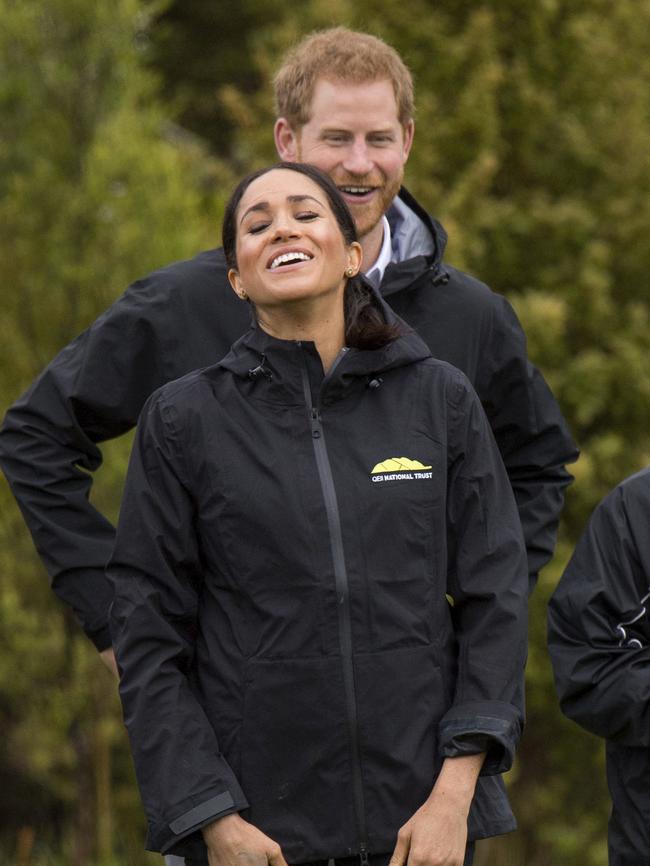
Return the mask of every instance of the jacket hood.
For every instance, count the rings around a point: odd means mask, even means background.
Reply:
[[[400,256],[404,260],[420,255],[428,256],[432,263],[442,261],[448,238],[447,234],[440,222],[432,218],[419,204],[405,187],[401,187],[399,193],[387,213],[387,218],[391,229],[393,244],[399,250]]]
[[[426,213],[408,191],[403,186],[386,215],[390,226],[394,261],[387,266],[382,283],[382,293],[387,296],[409,288],[423,272],[430,271],[434,284],[447,282],[449,277],[442,264],[448,236],[441,224]]]
[[[309,341],[294,341],[278,339],[265,332],[256,322],[232,347],[230,352],[216,365],[238,376],[255,382],[282,383],[286,386],[293,380],[298,387],[300,353],[305,352],[313,358],[319,359],[314,343]],[[397,325],[401,330],[400,335],[384,347],[370,350],[346,348],[345,353],[328,374],[329,381],[337,381],[344,386],[359,378],[373,379],[385,372],[414,363],[431,357],[431,353],[422,339],[398,317],[373,287],[366,283],[374,303],[380,310],[385,322]]]

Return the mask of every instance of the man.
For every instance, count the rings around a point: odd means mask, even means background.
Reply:
[[[596,508],[550,601],[548,642],[562,711],[583,727],[606,740],[607,780],[613,803],[608,830],[609,866],[645,866],[650,860],[650,618],[650,466],[620,483]]]
[[[462,369],[474,385],[485,407],[516,497],[526,541],[531,587],[540,568],[552,555],[564,488],[572,479],[564,467],[578,456],[556,403],[538,371],[527,360],[524,334],[509,304],[483,284],[443,263],[446,234],[400,185],[414,135],[412,77],[395,51],[375,37],[336,28],[304,39],[290,54],[276,77],[278,112],[274,138],[281,159],[309,161],[328,172],[342,191],[351,208],[360,233],[366,274],[400,315],[418,331],[435,355]],[[248,325],[247,314],[230,290],[222,250],[212,250],[156,272],[134,283],[107,312],[60,354],[8,412],[0,438],[0,460],[50,574],[54,591],[71,607],[108,664],[114,664],[107,622],[111,591],[103,571],[113,548],[114,527],[88,503],[90,475],[102,462],[98,444],[133,427],[145,398],[161,384],[219,359]],[[503,825],[514,826],[510,816]]]

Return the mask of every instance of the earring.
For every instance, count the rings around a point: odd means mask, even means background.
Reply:
[[[347,268],[345,272],[346,276],[350,277],[354,276],[356,272],[354,268],[350,266],[350,267]]]
[[[243,290],[241,290],[238,294],[241,300],[245,301],[248,300],[248,296],[246,292]]]

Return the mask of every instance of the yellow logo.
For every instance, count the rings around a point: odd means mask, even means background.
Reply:
[[[371,474],[400,471],[428,470],[433,467],[423,465],[420,461],[414,460],[404,457],[393,457],[378,463],[372,470]]]
[[[418,480],[431,479],[433,474],[431,465],[425,465],[419,461],[404,457],[391,457],[375,465],[371,472],[371,479],[373,483],[377,483],[402,480]]]

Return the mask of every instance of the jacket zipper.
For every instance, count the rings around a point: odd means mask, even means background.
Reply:
[[[334,568],[337,599],[339,641],[341,652],[349,738],[350,738],[354,801],[360,838],[359,849],[360,866],[369,866],[360,748],[352,649],[352,636],[349,585],[343,545],[340,513],[322,423],[319,405],[313,406],[310,383],[305,359],[303,354],[301,374],[305,400],[309,415],[312,439],[318,472],[326,509],[331,549]],[[337,357],[323,380],[321,391],[346,353],[344,348]]]

